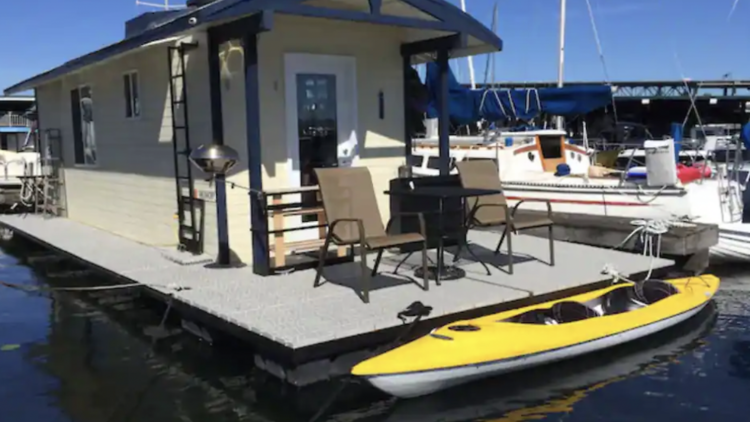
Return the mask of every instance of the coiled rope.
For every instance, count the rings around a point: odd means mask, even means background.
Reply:
[[[630,241],[634,236],[638,235],[640,243],[643,244],[642,255],[650,257],[649,269],[645,279],[649,279],[653,272],[654,263],[655,259],[661,257],[662,236],[670,231],[668,230],[673,227],[695,227],[695,224],[689,222],[681,218],[673,219],[650,220],[642,219],[633,220],[629,223],[636,227],[623,241],[611,249],[620,249]],[[605,265],[605,270],[609,267]],[[604,273],[610,274],[608,271]]]

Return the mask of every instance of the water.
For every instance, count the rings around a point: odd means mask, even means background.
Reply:
[[[126,292],[68,293],[32,293],[0,287],[0,421],[19,422],[233,421],[306,422],[339,385],[335,383],[301,391],[284,385],[253,368],[252,352],[242,345],[223,342],[221,347],[211,347],[182,331],[178,321],[168,320],[164,330],[159,329],[163,308]],[[750,271],[724,267],[713,270],[724,279],[721,289],[710,307],[687,323],[638,342],[574,360],[477,383],[419,399],[401,401],[384,396],[363,385],[349,384],[321,420],[346,421],[587,421],[746,421],[750,403]],[[39,251],[7,249],[0,257],[0,281],[31,286],[65,286],[103,283],[92,276],[66,272],[77,269],[67,262],[43,261],[27,265],[16,257]]]

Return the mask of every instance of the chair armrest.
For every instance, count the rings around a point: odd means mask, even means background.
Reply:
[[[390,235],[390,229],[395,218],[403,216],[408,217],[417,217],[419,221],[420,229],[420,233],[425,239],[427,238],[426,225],[424,216],[424,212],[399,212],[391,215],[391,216],[386,225],[385,232]]]
[[[547,207],[547,214],[548,218],[552,219],[552,212],[551,203],[549,200],[545,199],[522,199],[512,208],[510,216],[513,217],[518,209],[522,203],[529,201],[530,202],[545,202]]]
[[[359,241],[361,245],[365,245],[365,237],[366,239],[363,221],[362,219],[352,218],[341,218],[329,223],[329,230],[332,236],[335,236],[334,231],[335,226],[342,222],[352,222],[357,223],[357,227],[359,236]]]
[[[485,204],[479,204],[474,206],[467,217],[466,223],[467,225],[471,222],[475,220],[475,216],[479,209],[483,207],[499,207],[503,208],[508,219],[513,218],[509,211],[507,204],[493,203],[487,203]]]

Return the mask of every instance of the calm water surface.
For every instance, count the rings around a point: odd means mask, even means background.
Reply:
[[[282,386],[272,378],[253,369],[253,353],[240,345],[211,347],[182,331],[178,322],[169,321],[165,330],[157,330],[163,312],[156,306],[124,292],[70,293],[32,293],[0,287],[0,421],[16,422],[239,421],[307,421],[338,386],[334,384],[302,390]],[[712,270],[723,277],[722,288],[709,308],[683,325],[641,341],[598,354],[479,383],[419,399],[400,401],[385,397],[365,386],[353,385],[346,388],[321,420],[344,421],[659,421],[749,421],[750,410],[750,271],[725,266]],[[7,248],[0,256],[0,281],[35,286],[60,286],[102,284],[90,275],[74,273],[70,263],[17,258],[42,252]]]

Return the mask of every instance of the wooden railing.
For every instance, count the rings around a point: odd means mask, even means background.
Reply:
[[[317,252],[323,246],[327,232],[327,224],[324,210],[320,201],[319,190],[318,186],[301,187],[267,190],[263,191],[267,216],[272,220],[272,226],[269,230],[269,250],[271,254],[272,268],[276,269],[288,267],[288,257],[293,254],[298,254],[304,252]],[[284,202],[285,197],[304,193],[317,193],[317,202],[313,205],[309,205],[298,202]],[[314,230],[318,231],[317,238],[308,240],[296,241],[288,240],[286,234],[301,230]],[[288,226],[287,218],[316,215],[318,224],[309,226]],[[347,248],[338,246],[336,256],[340,258],[347,257]]]
[[[31,127],[31,120],[26,117],[25,116],[13,113],[7,113],[3,114],[0,114],[0,127]]]

